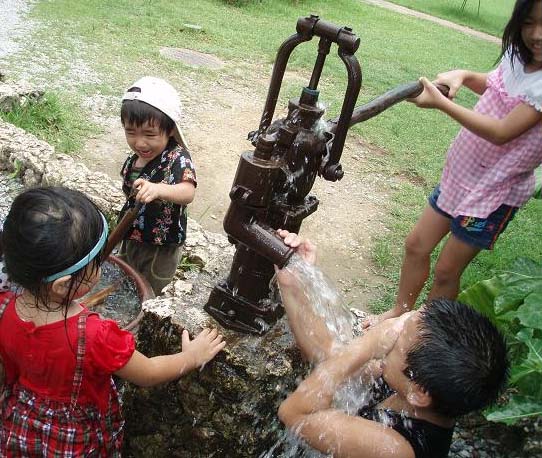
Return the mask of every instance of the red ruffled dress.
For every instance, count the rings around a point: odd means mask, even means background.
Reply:
[[[79,314],[62,321],[36,327],[33,323],[21,320],[14,309],[16,296],[13,292],[0,293],[0,352],[5,372],[1,416],[0,457],[120,457],[124,421],[121,415],[119,398],[111,375],[127,363],[135,350],[135,339],[129,332],[121,330],[114,321],[103,319],[85,309]]]

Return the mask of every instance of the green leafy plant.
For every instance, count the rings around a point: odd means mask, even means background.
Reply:
[[[510,388],[506,403],[487,409],[485,415],[488,420],[512,424],[523,418],[542,415],[542,264],[526,258],[520,258],[515,261],[510,270],[492,279],[481,281],[461,293],[458,300],[470,305],[491,319],[508,339],[511,368],[510,375]]]
[[[202,268],[201,264],[196,260],[198,259],[194,259],[188,255],[184,254],[183,254],[179,263],[179,267],[183,272],[198,271]]]

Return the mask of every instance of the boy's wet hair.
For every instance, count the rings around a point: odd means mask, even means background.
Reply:
[[[529,64],[533,58],[533,54],[524,43],[521,35],[524,22],[531,12],[534,5],[541,0],[517,0],[513,10],[512,15],[504,29],[502,40],[501,57],[505,55],[509,49],[512,57],[517,57],[524,64]]]
[[[147,123],[158,127],[160,131],[168,135],[172,134],[175,124],[173,120],[163,112],[152,106],[144,102],[137,100],[123,100],[121,107],[121,121],[123,126],[129,125],[130,126],[140,127]],[[140,92],[141,90],[137,87],[132,87],[126,92]]]
[[[6,269],[11,280],[24,288],[44,304],[48,304],[48,284],[44,279],[73,265],[86,256],[98,242],[103,231],[103,220],[97,207],[81,192],[60,187],[43,187],[26,190],[15,198],[4,224],[1,242]],[[99,253],[90,264],[90,269],[83,268],[72,274],[68,293],[61,306],[68,307],[79,285],[95,273],[101,263],[101,257]]]
[[[508,364],[506,344],[504,338],[491,321],[470,307],[461,303],[444,299],[432,301],[420,310],[420,318],[418,339],[406,356],[407,366],[404,373],[429,394],[432,400],[432,408],[439,414],[450,417],[457,417],[473,411],[481,409],[495,402],[505,387],[508,375]]]

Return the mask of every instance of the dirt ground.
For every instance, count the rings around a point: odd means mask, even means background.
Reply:
[[[320,262],[324,270],[343,292],[347,302],[364,308],[385,281],[376,275],[371,267],[370,254],[374,236],[387,230],[383,223],[386,213],[386,205],[393,187],[394,180],[381,174],[364,172],[373,155],[386,154],[380,149],[366,145],[354,135],[349,135],[342,158],[345,175],[341,181],[333,183],[318,179],[311,192],[321,201],[318,210],[304,221],[301,232],[316,242],[319,248]],[[258,127],[265,99],[256,94],[265,93],[270,76],[264,76],[259,68],[254,68],[254,75],[262,74],[251,81],[241,83],[231,79],[220,79],[220,71],[215,82],[209,83],[186,78],[179,87],[184,106],[184,132],[197,168],[198,184],[196,198],[189,208],[189,215],[209,231],[222,232],[222,221],[229,204],[229,194],[240,154],[253,147],[246,139],[247,133]],[[119,179],[118,174],[128,151],[119,119],[109,117],[99,120],[106,130],[102,136],[90,139],[81,154],[81,160],[92,169],[108,173],[113,179]],[[299,84],[299,89],[308,82],[298,74],[287,74],[285,79]],[[284,107],[277,105],[275,116],[284,116]]]

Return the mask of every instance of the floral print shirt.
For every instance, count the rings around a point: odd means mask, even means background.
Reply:
[[[132,185],[136,178],[142,178],[154,183],[163,183],[174,185],[183,182],[190,182],[197,186],[195,169],[188,151],[173,141],[171,141],[162,153],[151,161],[138,173],[134,168],[137,158],[135,154],[129,157],[125,162],[121,171],[123,182],[122,188],[127,200],[119,215],[119,222],[128,208],[134,207],[135,199],[130,197]],[[182,244],[186,237],[187,217],[186,206],[160,200],[156,200],[142,206],[131,228],[123,238],[153,245]]]

